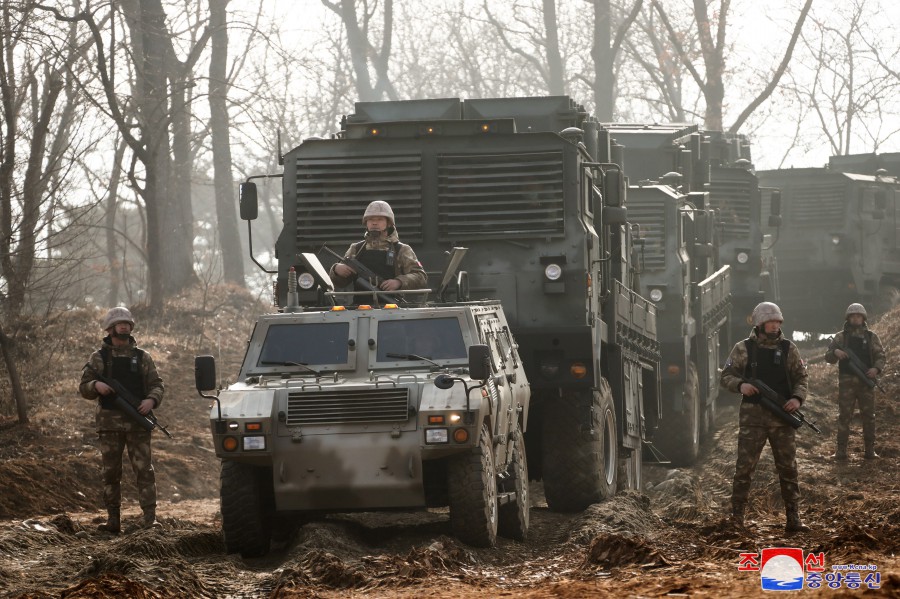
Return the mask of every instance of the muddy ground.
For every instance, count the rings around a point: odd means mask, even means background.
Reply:
[[[253,314],[268,309],[236,290],[195,291],[169,306],[162,318],[136,311],[138,340],[155,356],[168,386],[166,403],[156,412],[175,437],[153,439],[162,528],[140,531],[134,526],[139,516],[132,475],[126,468],[124,495],[125,532],[115,537],[95,530],[105,514],[100,510],[99,459],[91,405],[76,393],[80,369],[99,337],[99,312],[73,312],[39,325],[24,325],[18,337],[27,365],[23,373],[31,405],[29,425],[15,424],[8,389],[0,387],[0,592],[2,597],[469,597],[515,597],[682,596],[740,597],[760,595],[760,573],[738,571],[740,554],[770,547],[798,547],[813,553],[824,552],[826,567],[843,564],[876,565],[882,577],[879,590],[803,590],[805,596],[853,594],[900,597],[900,413],[897,356],[900,339],[900,310],[873,325],[892,354],[877,405],[880,461],[863,461],[859,422],[854,423],[849,464],[832,463],[836,400],[835,369],[819,362],[811,365],[812,393],[804,411],[824,429],[821,437],[804,428],[798,435],[804,520],[813,527],[810,533],[784,537],[779,488],[769,449],[765,451],[755,478],[750,515],[755,522],[746,532],[735,531],[725,523],[736,447],[736,405],[724,406],[716,433],[707,441],[696,467],[679,470],[645,466],[645,493],[627,492],[576,515],[549,512],[538,483],[533,483],[532,528],[525,543],[502,540],[496,549],[472,549],[450,537],[446,511],[331,516],[307,524],[264,559],[248,560],[225,554],[218,512],[218,465],[208,435],[208,404],[193,389],[193,356],[201,352],[216,355],[221,373],[236,373]]]

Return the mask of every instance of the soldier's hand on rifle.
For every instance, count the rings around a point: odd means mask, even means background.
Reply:
[[[799,400],[795,398],[791,398],[783,405],[785,412],[792,413],[796,411],[800,408],[801,404]]]
[[[866,372],[866,376],[871,379],[876,379],[878,375],[878,369],[876,368],[869,368]]]
[[[150,399],[143,399],[137,409],[141,415],[146,415],[151,412],[155,404],[154,400]]]
[[[849,357],[847,353],[840,349],[835,349],[834,351],[834,355],[840,360],[844,360],[848,358]]]
[[[339,276],[344,278],[348,278],[356,275],[356,271],[350,267],[342,263],[336,263],[334,266],[334,273]]]
[[[95,381],[95,389],[99,394],[104,396],[109,395],[114,393],[114,390],[109,386],[101,381]]]
[[[387,279],[380,284],[379,288],[384,291],[393,291],[399,289],[401,286],[401,282],[397,279]]]
[[[750,396],[755,395],[759,393],[759,391],[756,387],[749,383],[742,383],[739,388],[740,393],[745,396]]]

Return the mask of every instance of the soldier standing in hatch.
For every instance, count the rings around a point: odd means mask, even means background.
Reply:
[[[364,213],[362,221],[366,228],[365,239],[351,245],[345,254],[344,258],[355,258],[379,276],[381,283],[377,286],[384,291],[424,289],[427,281],[427,275],[411,247],[400,242],[395,226],[394,214],[389,204],[384,201],[374,201],[369,204]],[[336,287],[343,287],[356,279],[357,273],[348,265],[338,262],[333,265],[329,274]]]
[[[839,373],[839,413],[837,425],[837,450],[831,457],[838,461],[846,461],[851,419],[857,402],[862,419],[865,459],[875,459],[879,457],[875,450],[875,390],[857,377],[851,370],[847,353],[835,347],[840,346],[853,352],[865,366],[865,375],[874,381],[884,368],[886,359],[885,352],[879,337],[866,326],[867,314],[863,304],[853,303],[845,311],[845,323],[842,331],[836,333],[825,355],[826,361],[831,364],[838,363]]]
[[[140,426],[116,408],[112,400],[115,394],[112,388],[97,379],[97,372],[120,383],[137,397],[143,398],[137,410],[144,415],[160,405],[164,395],[164,384],[149,353],[139,348],[131,334],[135,324],[130,311],[123,307],[109,309],[101,325],[108,334],[103,340],[100,349],[92,354],[82,373],[79,391],[84,398],[98,401],[96,420],[102,458],[104,490],[103,498],[108,514],[107,522],[99,526],[100,530],[116,534],[121,530],[121,482],[123,463],[123,451],[127,447],[130,462],[136,477],[140,505],[143,512],[142,527],[156,526],[156,492],[155,475],[151,459],[151,433]]]
[[[763,302],[755,307],[752,314],[753,329],[749,337],[734,346],[722,372],[720,383],[722,388],[742,395],[739,420],[740,424],[737,457],[732,496],[732,521],[742,527],[751,484],[751,478],[766,442],[770,444],[778,473],[786,514],[785,533],[804,532],[810,529],[800,521],[799,510],[800,495],[796,457],[795,429],[759,404],[758,389],[746,381],[752,379],[760,379],[787,400],[782,408],[787,412],[797,411],[807,396],[807,371],[796,346],[782,335],[781,328],[783,318],[780,308],[772,302]]]

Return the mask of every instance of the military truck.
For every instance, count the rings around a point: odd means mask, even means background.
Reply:
[[[316,513],[449,506],[451,531],[464,542],[478,546],[494,546],[498,534],[523,540],[529,525],[528,473],[523,434],[528,418],[530,391],[519,353],[501,305],[496,301],[371,306],[366,304],[338,305],[323,267],[314,255],[301,256],[308,291],[316,286],[332,306],[300,305],[296,271],[289,272],[287,302],[280,312],[261,316],[256,323],[236,382],[214,396],[203,392],[216,388],[215,360],[209,355],[196,358],[197,389],[214,401],[210,415],[215,453],[221,460],[221,514],[227,552],[253,557],[267,553],[274,532]]]
[[[862,301],[874,314],[888,308],[900,287],[900,237],[897,224],[900,217],[900,179],[883,171],[876,174],[857,174],[835,168],[806,168],[759,171],[760,182],[782,189],[783,233],[774,250],[778,263],[781,304],[795,329],[808,332],[827,332],[839,325],[847,304]]]
[[[656,308],[632,286],[634,270],[631,230],[627,222],[625,178],[619,165],[598,162],[600,141],[597,121],[566,95],[557,97],[461,100],[456,98],[389,102],[359,102],[330,139],[308,139],[284,155],[284,227],[277,243],[278,269],[277,295],[282,301],[289,268],[303,269],[297,257],[325,246],[342,248],[361,237],[359,219],[369,201],[382,198],[392,205],[401,241],[411,244],[427,271],[442,263],[449,247],[467,246],[466,267],[445,292],[459,300],[498,299],[502,304],[532,391],[526,438],[530,474],[543,482],[548,505],[556,510],[579,510],[626,487],[640,487],[643,443],[659,423],[659,348],[656,336]]]
[[[691,465],[697,458],[701,438],[714,430],[719,384],[719,357],[727,349],[730,300],[730,265],[718,266],[719,255],[714,232],[716,211],[705,208],[710,204],[708,191],[691,191],[692,168],[683,168],[697,163],[689,151],[679,147],[682,141],[697,142],[696,126],[630,125],[603,125],[623,157],[629,177],[628,195],[629,219],[640,229],[640,291],[655,303],[658,312],[657,327],[661,349],[662,403],[663,422],[654,438],[654,443],[673,464],[680,466]],[[654,168],[659,169],[651,179],[633,179],[631,173],[647,177]],[[703,189],[702,177],[694,186]]]

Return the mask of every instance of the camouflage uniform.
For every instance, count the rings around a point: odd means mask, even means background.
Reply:
[[[851,421],[855,405],[858,404],[862,420],[863,436],[866,455],[873,458],[876,454],[874,450],[875,440],[875,390],[867,385],[852,372],[848,364],[849,360],[841,360],[839,366],[839,396],[838,400],[839,412],[837,426],[837,452],[834,456],[840,459],[846,459]],[[877,334],[869,330],[864,321],[861,326],[855,327],[847,323],[842,331],[836,333],[825,355],[826,361],[831,364],[839,362],[835,354],[836,344],[853,352],[868,368],[876,368],[880,374],[885,367],[886,355],[882,344]]]
[[[104,399],[96,390],[96,376],[87,365],[82,374],[79,390],[83,397],[97,402],[96,423],[99,436],[102,459],[104,490],[104,504],[108,510],[118,510],[121,503],[122,451],[127,447],[130,462],[136,477],[140,505],[145,514],[155,513],[156,499],[155,475],[151,459],[151,434]],[[115,347],[108,336],[102,342],[109,359],[105,365],[101,352],[97,351],[91,355],[88,366],[110,378],[119,378],[113,376],[113,362],[119,359],[131,364],[140,363],[140,379],[144,392],[144,399],[153,399],[155,407],[160,407],[164,394],[164,384],[149,353],[137,349],[135,340],[130,336],[128,346]],[[138,350],[143,353],[137,360]]]
[[[771,447],[780,482],[781,492],[788,514],[797,513],[800,496],[796,456],[795,429],[760,405],[758,398],[743,396],[739,416],[740,427],[736,466],[733,483],[732,504],[733,513],[742,518],[749,494],[752,475],[767,440]],[[803,402],[807,395],[807,371],[796,346],[789,342],[787,357],[775,357],[781,350],[784,338],[780,333],[777,339],[770,339],[763,334],[757,335],[755,328],[747,340],[757,345],[757,378],[783,393],[786,399],[793,397]],[[752,376],[751,358],[748,354],[746,341],[741,341],[734,346],[722,372],[720,383],[722,388],[735,393],[740,393],[740,385]],[[786,377],[772,376],[779,374],[779,369],[784,369]]]
[[[400,290],[424,289],[427,282],[427,276],[421,264],[410,246],[399,242],[398,232],[394,228],[388,236],[373,240],[368,239],[352,244],[344,254],[344,258],[356,258],[383,279],[393,278],[399,280],[401,284]],[[329,273],[336,287],[342,287],[350,284],[353,280],[336,275],[332,266]]]

